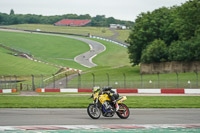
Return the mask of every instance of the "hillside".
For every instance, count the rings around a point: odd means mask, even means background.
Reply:
[[[1,48],[0,48],[0,67],[0,75],[32,75],[30,74],[38,75],[42,75],[40,74],[46,75],[50,75],[57,72],[59,69],[53,66],[45,64],[32,61],[21,57],[17,57],[9,54],[7,54],[11,52]]]
[[[73,60],[76,56],[89,50],[89,45],[81,41],[76,40],[64,37],[55,36],[49,35],[35,34],[14,32],[10,32],[0,31],[0,43],[4,45],[31,55],[35,58],[43,61],[53,63],[59,65],[85,70],[86,68],[77,63]],[[98,55],[93,59],[94,63],[98,64],[100,66],[111,66],[116,67],[120,66],[129,65],[129,63],[127,49],[118,45],[114,44],[110,42],[99,40],[95,40],[100,42],[106,46],[106,51],[99,55]]]
[[[8,32],[0,31],[0,43],[7,46],[31,55],[35,58],[43,61],[53,63],[59,65],[63,65],[61,66],[76,68],[82,69],[86,68],[78,64],[73,60],[75,56],[76,56],[89,50],[89,46],[85,43],[80,41],[64,37],[60,37],[47,35],[36,34],[24,33]]]

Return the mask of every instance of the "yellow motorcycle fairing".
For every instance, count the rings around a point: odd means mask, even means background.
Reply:
[[[93,98],[94,100],[98,98],[99,92],[97,92],[93,94]]]
[[[107,94],[104,94],[99,96],[99,100],[102,104],[106,101],[111,101],[111,100]]]
[[[126,99],[127,101],[127,97],[125,96],[123,96],[121,100],[120,98],[119,102],[118,100],[117,103],[121,103],[125,101]]]

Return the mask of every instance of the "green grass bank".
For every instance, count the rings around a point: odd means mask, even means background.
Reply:
[[[72,95],[73,96],[67,95],[69,96],[42,96],[44,97],[38,96],[0,96],[0,108],[87,108],[88,104],[92,103],[92,99],[88,99],[89,97],[90,96]],[[156,97],[148,96],[129,96],[126,98],[129,98],[125,102],[126,105],[130,108],[200,108],[200,97],[196,96],[154,96]]]

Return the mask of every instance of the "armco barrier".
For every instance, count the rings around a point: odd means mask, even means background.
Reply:
[[[0,93],[12,93],[17,92],[17,89],[2,89],[1,88]]]
[[[115,92],[120,93],[129,93],[146,94],[200,94],[200,89],[113,89]],[[92,92],[92,89],[46,89],[42,88],[44,89],[36,89],[37,92],[78,92],[76,93],[85,92]]]

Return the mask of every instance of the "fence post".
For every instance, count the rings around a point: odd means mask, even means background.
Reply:
[[[43,75],[41,73],[41,88],[45,87],[44,86]]]
[[[0,77],[0,90],[1,88],[1,75]]]
[[[23,87],[21,82],[20,85],[20,89],[22,92]]]
[[[176,84],[177,88],[179,88],[179,84],[178,73],[176,71],[177,81],[177,86]]]
[[[196,77],[196,86],[198,89],[199,84],[198,86],[198,79],[199,81],[198,76],[198,72],[197,65],[195,65],[196,69],[195,71]]]
[[[17,89],[17,77],[18,76],[14,75],[15,79],[15,89]]]
[[[198,79],[199,81],[198,76],[198,72],[197,71],[195,72],[196,76],[196,86],[198,89]]]
[[[126,75],[127,74],[123,73],[124,81],[124,89],[126,89]]]
[[[108,86],[110,86],[110,78],[108,73],[106,73],[108,81]]]
[[[78,73],[78,89],[82,88],[81,87],[81,75],[82,74]]]
[[[95,85],[95,77],[94,73],[92,73],[93,79],[93,88]]]
[[[8,88],[11,89],[12,89],[12,82],[11,79],[12,81],[11,77],[12,78],[10,74],[9,77],[9,83]]]
[[[52,74],[53,78],[53,89],[55,89],[55,76],[56,75]]]
[[[7,86],[6,83],[7,85],[6,81],[6,78],[7,77],[3,76],[4,78],[5,90]]]
[[[32,87],[33,91],[35,91],[35,87],[34,80],[34,75],[32,75]]]
[[[143,88],[143,74],[141,74],[141,88]]]
[[[160,75],[159,71],[157,74],[158,78],[158,88],[160,88],[160,80],[159,73]]]
[[[66,82],[66,87],[67,89],[68,80],[68,76],[65,72]]]

